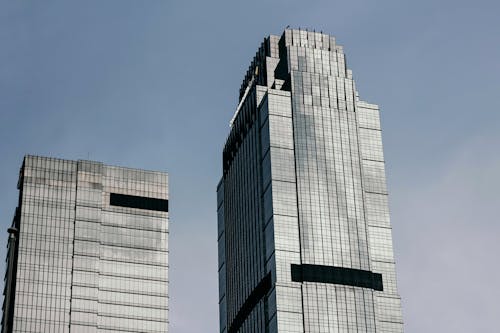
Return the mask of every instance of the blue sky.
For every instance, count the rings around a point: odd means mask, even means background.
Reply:
[[[92,159],[115,165],[169,171],[171,183],[170,285],[171,295],[171,331],[175,333],[217,332],[216,212],[215,188],[221,173],[221,150],[228,131],[228,123],[236,107],[240,81],[264,36],[281,33],[286,25],[332,33],[344,47],[362,100],[380,105],[399,284],[406,332],[497,332],[500,231],[499,217],[500,123],[500,30],[498,1],[314,1],[169,1],[145,0],[31,1],[0,0],[0,230],[5,230],[11,221],[17,198],[16,181],[22,158],[27,153],[73,159]],[[0,247],[0,257],[5,257],[5,246]]]

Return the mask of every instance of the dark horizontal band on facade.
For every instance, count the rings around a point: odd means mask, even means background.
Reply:
[[[114,258],[109,258],[101,257],[98,255],[84,254],[80,253],[76,255],[79,257],[97,258],[97,259],[106,263],[116,263],[114,262],[123,263],[130,263],[134,264],[136,263],[149,266],[165,267],[169,267],[169,265],[167,264],[161,264],[147,261],[143,260],[136,262],[132,262],[128,260],[124,259]],[[69,268],[70,270],[74,268]]]
[[[112,193],[110,193],[110,205],[115,206],[144,209],[149,210],[168,212],[168,200],[162,199],[145,197]]]
[[[99,316],[111,318],[126,318],[144,320],[158,322],[168,323],[168,319],[162,319],[143,316],[139,316],[127,314],[118,314],[99,312]],[[79,312],[86,313],[92,313],[92,312],[81,309],[76,310]],[[105,325],[98,324],[97,326],[101,329],[105,327]],[[119,328],[121,332],[123,332],[123,328]],[[130,332],[134,332],[135,333],[137,331],[130,330]],[[109,327],[107,328],[112,327],[114,326],[108,326]]]
[[[97,269],[89,269],[78,267],[73,269],[73,273],[76,272],[91,273],[95,273],[99,276],[112,277],[127,279],[139,280],[144,281],[169,282],[168,278],[160,278],[162,277],[157,278],[148,276],[131,275],[116,273],[105,272],[105,273],[102,272]]]
[[[133,249],[140,250],[155,251],[166,253],[168,253],[168,248],[166,249],[160,249],[152,247],[143,246],[137,245],[132,245],[112,243],[107,241],[101,241],[101,240],[89,237],[86,238],[77,236],[74,239],[81,242],[90,242],[105,246],[121,247],[122,248]]]
[[[88,284],[81,283],[77,284],[73,283],[72,287],[73,286],[88,287],[93,287],[98,288],[99,291],[103,291],[116,292],[127,294],[142,295],[150,296],[163,297],[161,296],[165,294],[161,292],[140,291],[133,291],[129,289],[108,288],[107,287],[95,286]]]
[[[158,233],[164,233],[168,234],[169,233],[168,229],[165,225],[165,224],[162,225],[163,229],[161,228],[156,228],[136,226],[122,225],[118,223],[103,222],[99,222],[89,221],[91,222],[98,223],[103,226],[107,226],[112,227],[124,229],[133,230],[150,231]],[[75,221],[79,223],[80,220]],[[90,222],[88,221],[82,221],[85,222]]]
[[[140,250],[152,251],[164,253],[168,253],[168,245],[166,250],[160,249],[154,249],[136,246],[129,246],[122,244],[115,244],[106,242],[96,241],[98,240],[82,239],[78,237],[74,239],[80,242],[95,243],[97,247],[98,246],[118,247],[120,248]],[[78,252],[80,251],[78,250],[74,250]]]
[[[100,300],[97,298],[92,298],[94,299],[89,299],[92,300],[99,301],[99,303],[104,304],[114,305],[133,306],[138,306],[142,308],[148,309],[163,310],[167,310],[170,308],[167,306],[159,305],[155,305],[140,303],[126,302],[118,301],[104,300]],[[87,299],[89,298],[77,297],[80,299]],[[169,300],[164,300],[167,301]],[[79,311],[82,312],[84,311]]]
[[[292,281],[297,282],[312,282],[336,284],[358,287],[369,288],[379,291],[383,291],[383,283],[381,274],[364,270],[340,267],[306,264],[299,265],[295,264],[291,264],[291,271]]]
[[[227,332],[230,333],[236,333],[240,328],[250,314],[254,308],[260,301],[271,289],[272,283],[271,275],[269,272],[258,284],[250,294],[243,304],[233,320]]]

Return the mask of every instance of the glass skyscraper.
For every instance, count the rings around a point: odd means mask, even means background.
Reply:
[[[14,332],[47,333],[99,333],[136,332],[151,333],[168,332],[168,179],[166,173],[140,170],[105,165],[101,163],[81,160],[75,161],[33,156],[26,156],[20,171],[18,186],[19,190],[19,200],[9,237],[3,306],[2,333]]]
[[[282,36],[270,36],[264,40],[252,61],[240,88],[240,99],[223,152],[223,175],[218,187],[219,298],[220,314],[220,332],[234,333],[239,332],[371,332],[398,333],[403,331],[400,297],[397,290],[378,106],[363,101],[358,97],[351,71],[347,69],[343,49],[332,36],[316,32],[286,29]]]

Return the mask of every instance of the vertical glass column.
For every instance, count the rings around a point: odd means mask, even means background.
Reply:
[[[76,185],[76,164],[69,161],[31,156],[27,156],[24,161],[20,186],[21,204],[17,274],[15,303],[13,323],[13,332],[69,332],[69,324],[73,243]]]

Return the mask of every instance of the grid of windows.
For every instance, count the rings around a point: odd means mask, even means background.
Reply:
[[[333,37],[320,33],[301,30],[286,30],[281,37],[271,36],[261,45],[246,75],[240,90],[241,108],[235,116],[223,153],[224,171],[218,190],[220,332],[227,332],[228,326],[257,282],[254,271],[272,274],[272,288],[263,299],[266,312],[249,313],[238,332],[253,332],[264,323],[268,332],[402,332],[400,301],[396,286],[391,230],[388,211],[385,171],[378,107],[359,100],[350,69],[346,68],[344,52]],[[334,276],[294,279],[292,267],[320,267],[329,272],[350,272],[339,280]],[[352,281],[348,278],[352,272],[360,273]]]
[[[20,188],[20,211],[15,296],[14,302],[6,306],[14,309],[12,326],[4,332],[100,332],[117,331],[153,333],[167,331],[168,321],[168,211],[163,208],[168,199],[167,174],[108,166],[98,162],[84,161],[70,161],[43,157],[27,156],[21,169]],[[121,195],[122,200],[116,205],[109,204],[112,192]],[[140,198],[140,203],[129,198]]]

